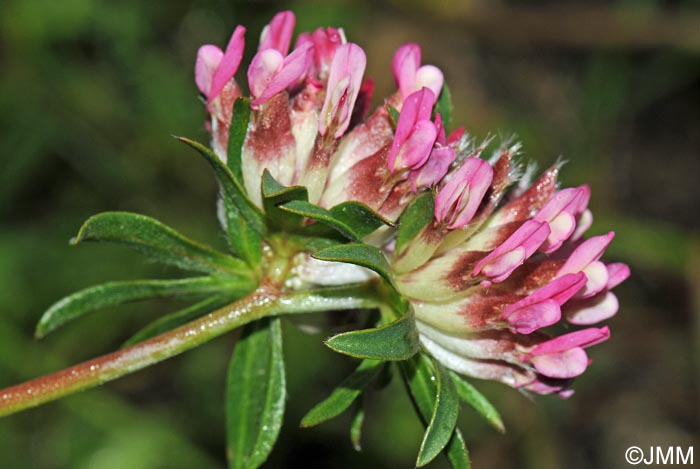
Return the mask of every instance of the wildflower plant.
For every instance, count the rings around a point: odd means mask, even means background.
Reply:
[[[135,334],[120,350],[47,376],[0,391],[0,415],[6,415],[97,385],[179,354],[236,328],[243,327],[228,369],[226,397],[228,459],[231,467],[254,468],[262,464],[272,450],[282,424],[286,395],[281,319],[283,315],[367,310],[368,328],[336,334],[324,343],[333,350],[359,360],[355,371],[302,419],[302,427],[317,425],[348,410],[370,384],[394,375],[402,379],[426,430],[415,465],[423,467],[443,452],[454,468],[470,466],[464,439],[456,427],[460,399],[475,409],[499,432],[505,428],[495,408],[464,377],[499,381],[527,393],[572,395],[571,382],[591,364],[585,349],[609,338],[609,328],[597,325],[615,314],[619,304],[611,290],[630,275],[626,265],[599,261],[614,233],[583,238],[592,221],[588,186],[559,188],[559,162],[536,177],[534,168],[518,163],[519,144],[506,141],[489,154],[490,140],[479,142],[460,128],[451,131],[451,96],[438,67],[423,64],[418,44],[400,46],[391,63],[397,90],[370,114],[373,80],[363,78],[367,58],[361,47],[347,41],[343,30],[329,27],[298,35],[292,48],[295,15],[288,11],[277,14],[265,28],[243,82],[236,81],[244,50],[245,28],[238,25],[224,51],[213,44],[199,48],[194,79],[205,103],[212,148],[179,136],[211,166],[220,189],[217,211],[229,250],[228,254],[197,243],[148,216],[119,212],[103,213],[88,219],[71,242],[104,241],[117,243],[194,275],[183,279],[111,282],[74,293],[49,307],[35,331],[39,338],[97,309],[116,304],[159,297],[198,298],[190,307],[164,316]],[[350,434],[358,449],[363,410],[358,406]],[[240,85],[247,81],[248,96]]]

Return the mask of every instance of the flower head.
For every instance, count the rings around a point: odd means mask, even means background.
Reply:
[[[398,90],[366,118],[373,86],[371,79],[363,79],[367,57],[359,45],[347,42],[343,30],[329,27],[298,35],[293,51],[289,53],[295,18],[290,11],[276,15],[262,33],[259,49],[248,68],[251,115],[241,150],[243,183],[252,201],[266,209],[260,189],[265,170],[281,185],[304,185],[308,202],[333,215],[347,202],[358,203],[388,224],[361,240],[381,250],[388,261],[395,288],[414,312],[423,347],[440,362],[459,373],[497,381],[539,393],[569,397],[571,380],[584,372],[590,362],[585,349],[609,338],[608,327],[592,327],[561,333],[557,325],[593,326],[617,313],[618,302],[611,290],[629,276],[629,269],[621,263],[606,264],[600,260],[614,233],[583,239],[592,221],[589,186],[558,189],[559,164],[551,167],[533,182],[531,170],[523,172],[515,160],[519,145],[501,145],[490,158],[483,157],[490,140],[477,145],[461,128],[448,135],[437,103],[443,84],[443,72],[431,65],[422,65],[419,45],[407,43],[396,51],[391,66]],[[211,45],[201,48],[196,67],[196,82],[211,104],[222,91],[222,83],[232,83],[242,52],[242,28],[237,29],[225,54]],[[293,273],[295,288],[366,281],[374,275],[362,267],[315,260],[306,253]],[[217,129],[230,126],[231,111],[210,106],[212,138],[222,159],[228,151]],[[417,226],[409,207],[419,203],[424,211]],[[413,225],[410,239],[402,238],[401,225]],[[309,214],[305,224],[320,223]]]

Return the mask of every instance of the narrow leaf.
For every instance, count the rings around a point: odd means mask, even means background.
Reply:
[[[351,424],[350,431],[350,436],[353,447],[357,452],[361,451],[361,440],[362,428],[364,421],[365,415],[363,401],[363,397],[361,394],[358,399],[356,404],[355,411]]]
[[[259,320],[245,327],[243,334],[236,345],[229,369],[227,380],[227,440],[229,467],[234,468],[255,469],[264,463],[276,442],[282,423],[285,404],[286,390],[282,346],[281,323],[279,318]]]
[[[124,348],[146,340],[150,338],[173,329],[194,320],[228,304],[245,295],[247,292],[241,295],[235,296],[225,294],[221,294],[209,297],[195,304],[183,309],[164,316],[152,322],[143,328],[126,341],[121,347]]]
[[[432,461],[446,446],[452,437],[455,427],[459,411],[459,400],[453,383],[448,373],[443,367],[436,363],[437,370],[435,383],[436,385],[436,391],[435,402],[433,412],[422,443],[416,463],[417,467],[421,467]]]
[[[308,192],[306,188],[301,186],[297,186],[287,187],[279,184],[266,168],[263,173],[261,187],[265,212],[268,223],[271,227],[283,230],[289,230],[302,225],[303,221],[303,217],[288,211],[281,210],[279,206],[291,201],[299,201],[306,202],[308,199]]]
[[[443,84],[443,87],[437,102],[435,112],[440,114],[443,122],[444,128],[447,129],[450,127],[451,119],[453,108],[451,93],[447,85],[448,84]]]
[[[450,372],[451,378],[454,383],[457,393],[461,399],[472,407],[494,428],[501,433],[505,433],[505,427],[501,417],[495,407],[489,402],[487,398],[468,382],[463,379],[454,372]]]
[[[255,287],[250,282],[239,279],[227,279],[223,277],[196,277],[187,279],[167,280],[144,280],[111,282],[85,289],[64,298],[51,306],[40,319],[36,331],[36,337],[42,337],[70,321],[102,308],[133,301],[161,297],[187,297],[225,292],[233,294],[243,294]]]
[[[231,171],[210,149],[199,143],[182,137],[176,137],[181,141],[198,151],[202,155],[212,168],[218,181],[222,194],[229,245],[234,252],[247,261],[250,266],[254,268],[259,264],[261,253],[261,236],[266,235],[266,227],[262,211],[248,198],[241,184],[236,178]]]
[[[423,194],[415,199],[406,209],[401,216],[399,221],[396,244],[396,252],[399,256],[403,251],[406,245],[418,235],[424,227],[433,220],[434,214],[434,196],[432,192],[428,192]]]
[[[411,359],[399,363],[405,383],[417,412],[423,423],[427,426],[431,420],[435,406],[437,390],[435,381],[436,381],[433,362],[423,353],[414,355]],[[468,469],[470,465],[468,452],[460,431],[456,428],[444,451],[447,458],[454,469]]]
[[[330,396],[311,409],[303,418],[301,422],[301,427],[310,427],[322,423],[339,415],[349,407],[361,393],[364,388],[376,377],[383,366],[383,362],[376,360],[364,360],[353,373],[349,376],[332,392]]]
[[[366,205],[355,201],[348,201],[337,205],[331,208],[331,212],[337,220],[339,220],[352,228],[354,233],[361,239],[372,233],[382,226],[387,225],[391,227],[392,223],[370,208]]]
[[[412,314],[407,314],[392,323],[376,328],[343,333],[332,337],[325,342],[328,347],[337,352],[359,358],[390,361],[405,360],[417,353],[419,349],[419,339],[414,319]]]
[[[210,273],[223,273],[227,272],[247,275],[251,274],[246,265],[240,260],[212,249],[189,239],[155,219],[142,215],[124,212],[107,212],[90,217],[83,225],[71,243],[76,245],[84,241],[107,241],[125,245],[144,254],[154,260],[186,270]]]
[[[382,252],[377,248],[373,246],[365,244],[345,244],[327,248],[316,252],[312,256],[315,258],[322,260],[355,264],[373,270],[393,286],[393,281],[390,267],[386,258]]]
[[[361,242],[360,233],[356,233],[353,227],[335,217],[332,212],[309,202],[298,200],[293,200],[278,207],[283,211],[314,220],[331,229],[339,233],[344,237],[352,241]],[[320,235],[324,235],[323,231]]]
[[[239,183],[243,183],[241,154],[247,132],[250,119],[250,103],[248,98],[239,98],[234,103],[231,123],[229,129],[229,135],[227,155],[227,166],[229,167]]]

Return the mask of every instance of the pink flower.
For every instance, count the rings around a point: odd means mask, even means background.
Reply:
[[[310,63],[313,46],[307,43],[294,50],[291,54],[285,57],[276,49],[266,49],[257,53],[251,62],[248,72],[248,78],[251,94],[254,98],[251,102],[251,107],[256,108],[268,101],[275,95],[283,91],[288,87],[299,82],[306,72]]]
[[[388,168],[393,173],[398,173],[408,169],[417,169],[425,164],[430,154],[437,137],[437,130],[434,123],[430,119],[436,96],[428,87],[420,90],[407,97],[402,108],[396,127],[396,131],[393,143],[388,156]]]
[[[326,96],[319,118],[319,133],[324,136],[329,128],[333,128],[334,139],[342,136],[349,126],[353,108],[358,95],[362,86],[362,78],[366,64],[366,57],[364,51],[356,44],[349,43],[337,46],[331,64]]]
[[[404,100],[410,95],[424,87],[428,87],[436,98],[440,94],[444,80],[442,72],[436,67],[431,65],[427,65],[421,66],[421,52],[420,47],[416,44],[407,44],[400,47],[395,54],[392,63],[392,69],[396,83]]]
[[[437,221],[446,223],[447,228],[451,230],[464,227],[470,222],[481,203],[486,192],[490,186],[493,178],[493,169],[487,162],[478,158],[469,158],[462,165],[450,178],[444,186],[438,191],[435,203],[435,217]]]
[[[297,47],[304,43],[309,42],[314,45],[314,67],[319,78],[323,80],[327,79],[333,57],[338,46],[347,42],[342,28],[334,28],[328,27],[326,28],[319,28],[311,33],[303,33],[299,35],[296,44]]]
[[[265,26],[261,34],[259,46],[259,51],[263,51],[267,49],[275,49],[283,55],[286,55],[289,49],[295,24],[295,15],[290,11],[283,11],[275,15],[269,24]]]
[[[199,89],[207,98],[208,102],[212,102],[221,92],[226,84],[232,79],[239,67],[244,47],[244,41],[245,27],[239,26],[234,30],[224,54],[217,46],[211,45],[207,45],[201,46],[198,52],[197,59],[195,66],[195,80]]]

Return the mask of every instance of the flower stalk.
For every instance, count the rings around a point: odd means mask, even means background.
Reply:
[[[8,415],[52,401],[71,394],[100,385],[185,352],[241,326],[261,318],[284,314],[297,314],[378,307],[380,303],[375,288],[377,282],[371,281],[366,283],[334,288],[323,288],[286,293],[270,282],[263,282],[260,287],[244,298],[175,329],[134,345],[21,384],[0,390],[0,417]]]

